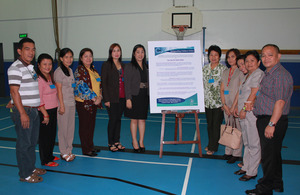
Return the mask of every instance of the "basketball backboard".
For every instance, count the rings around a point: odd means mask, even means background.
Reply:
[[[185,31],[185,36],[191,35],[195,33],[199,32],[202,30],[203,22],[202,15],[200,11],[194,7],[192,6],[173,6],[165,11],[162,16],[162,30],[167,33],[175,35],[175,33],[172,27],[178,25],[188,25],[188,28],[186,32]]]

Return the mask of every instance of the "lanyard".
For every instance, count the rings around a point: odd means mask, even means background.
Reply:
[[[232,76],[234,72],[234,70],[233,72],[231,67],[230,69],[228,78],[227,87],[228,87]],[[231,72],[232,70],[232,74]]]

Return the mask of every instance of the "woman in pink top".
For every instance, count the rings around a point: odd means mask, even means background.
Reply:
[[[59,165],[54,161],[60,158],[53,156],[53,152],[55,141],[56,136],[57,120],[57,111],[58,103],[57,92],[56,88],[54,84],[53,75],[53,60],[51,56],[47,54],[41,54],[38,58],[38,67],[36,72],[38,76],[38,80],[40,96],[41,104],[39,108],[40,123],[39,140],[39,152],[42,165],[54,167]]]

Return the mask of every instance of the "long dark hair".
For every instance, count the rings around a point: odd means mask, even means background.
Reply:
[[[135,45],[133,49],[131,61],[132,65],[136,67],[137,69],[139,66],[134,55],[136,51],[138,48],[142,48],[144,52],[144,57],[142,63],[143,67],[149,68],[147,67],[146,56],[146,52],[144,46],[140,44],[136,44],[138,45]]]
[[[83,48],[80,52],[79,57],[78,64],[82,66],[84,66],[82,60],[81,59],[85,52],[90,52],[92,55],[93,57],[93,53],[92,49],[88,48]],[[93,61],[90,67],[91,70],[94,71],[95,71],[94,67],[93,66]]]
[[[43,79],[47,82],[48,82],[48,81],[44,74],[40,71],[39,66],[41,62],[45,59],[47,59],[51,60],[52,66],[52,68],[49,74],[50,74],[50,77],[53,84],[55,83],[53,77],[53,59],[50,55],[46,53],[43,53],[39,55],[37,63],[38,63],[38,65],[36,69],[36,71],[37,75]]]
[[[119,47],[121,54],[119,59],[118,59],[120,63],[122,60],[122,50],[119,44],[118,43],[114,43],[110,46],[109,51],[109,56],[107,60],[108,61],[112,63],[113,62],[112,53],[112,52],[115,47]]]
[[[60,59],[61,58],[63,58],[66,54],[70,52],[72,55],[73,57],[74,55],[73,51],[69,48],[64,48],[60,50],[59,57],[59,64],[63,72],[66,76],[70,76],[70,73],[68,69],[63,63]]]

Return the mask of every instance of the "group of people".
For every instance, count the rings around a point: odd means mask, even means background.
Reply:
[[[238,179],[241,181],[246,181],[257,178],[258,167],[261,162],[264,176],[259,179],[255,189],[246,191],[246,194],[273,194],[273,189],[277,192],[283,192],[281,148],[283,139],[288,126],[288,121],[287,117],[290,107],[290,102],[293,90],[293,80],[291,75],[280,63],[281,54],[278,46],[273,44],[267,44],[262,48],[261,55],[261,60],[259,53],[255,50],[248,51],[245,55],[241,55],[239,50],[234,48],[227,51],[225,61],[228,68],[220,63],[221,53],[221,49],[216,45],[209,46],[208,53],[209,64],[203,67],[204,93],[208,135],[209,140],[206,149],[208,155],[212,155],[218,150],[220,135],[220,127],[225,117],[225,123],[232,126],[241,131],[242,137],[239,149],[234,149],[226,146],[224,157],[228,163],[235,163],[242,155],[242,149],[244,145],[243,161],[237,165],[242,168],[235,172],[236,175],[243,175]],[[261,61],[267,70],[263,71],[259,68]]]
[[[102,64],[101,77],[93,65],[93,51],[89,48],[85,48],[80,51],[78,67],[74,73],[70,67],[73,62],[73,51],[67,47],[61,50],[59,56],[60,65],[54,72],[53,67],[53,58],[47,54],[42,54],[38,57],[36,71],[31,63],[35,55],[35,43],[30,37],[20,40],[17,51],[21,56],[8,68],[8,78],[12,103],[12,109],[11,116],[15,126],[17,137],[16,149],[20,180],[25,182],[36,183],[42,181],[41,175],[47,172],[43,169],[35,168],[35,147],[38,141],[41,164],[47,166],[59,166],[53,153],[57,127],[60,154],[60,158],[68,162],[74,160],[75,156],[72,152],[72,148],[75,126],[75,110],[77,110],[79,121],[79,133],[83,155],[94,157],[100,150],[95,147],[93,141],[96,118],[97,108],[105,104],[109,118],[107,130],[108,138],[108,149],[113,152],[124,151],[125,147],[120,143],[121,118],[123,114],[131,119],[130,127],[134,152],[145,152],[144,138],[149,102],[149,81],[145,50],[144,46],[138,44],[133,48],[131,62],[125,65],[122,61],[122,50],[120,45],[115,43],[110,46],[107,61]],[[208,50],[209,64],[203,67],[204,95],[208,135],[207,155],[212,155],[218,150],[221,124],[225,117],[225,123],[233,125],[242,132],[242,140],[238,150],[226,146],[224,157],[228,163],[235,163],[242,155],[242,149],[244,145],[243,161],[238,165],[242,168],[233,174],[242,175],[239,180],[244,181],[256,178],[259,164],[263,166],[263,178],[259,179],[255,189],[246,191],[247,194],[272,194],[273,190],[283,192],[281,148],[288,124],[288,116],[293,88],[293,80],[290,74],[280,63],[281,54],[277,45],[269,44],[262,47],[261,60],[257,50],[252,50],[243,55],[235,48],[227,51],[225,61],[228,68],[220,63],[221,49],[216,45],[210,46]],[[259,68],[261,61],[267,70],[263,71]],[[137,129],[139,129],[139,139],[137,139]]]
[[[80,51],[78,67],[74,73],[70,67],[73,63],[74,52],[68,48],[61,49],[59,56],[59,67],[53,71],[53,59],[48,53],[39,54],[36,69],[32,63],[35,55],[35,42],[29,38],[23,38],[19,43],[17,51],[20,56],[8,69],[8,80],[10,88],[11,100],[8,105],[11,109],[11,117],[15,125],[17,136],[16,150],[20,181],[35,183],[41,182],[43,179],[40,175],[46,174],[46,169],[35,168],[35,147],[39,142],[39,152],[42,165],[54,167],[58,165],[57,160],[61,159],[69,162],[74,160],[75,156],[72,152],[75,127],[75,110],[77,110],[79,121],[79,135],[83,154],[94,158],[101,149],[95,148],[93,141],[97,109],[103,102],[107,109],[109,120],[107,129],[108,135],[108,149],[113,152],[126,150],[120,141],[121,119],[123,114],[131,119],[130,127],[132,138],[133,151],[138,153],[145,152],[144,138],[145,130],[145,121],[147,117],[149,103],[148,82],[148,70],[144,45],[137,44],[133,49],[131,62],[125,65],[122,61],[122,51],[120,45],[116,43],[112,44],[109,49],[109,57],[102,67],[102,76],[98,73],[93,64],[93,51],[89,48],[85,48]],[[60,154],[60,158],[53,155],[56,136],[57,131]],[[139,139],[137,139],[137,129],[139,129]]]

